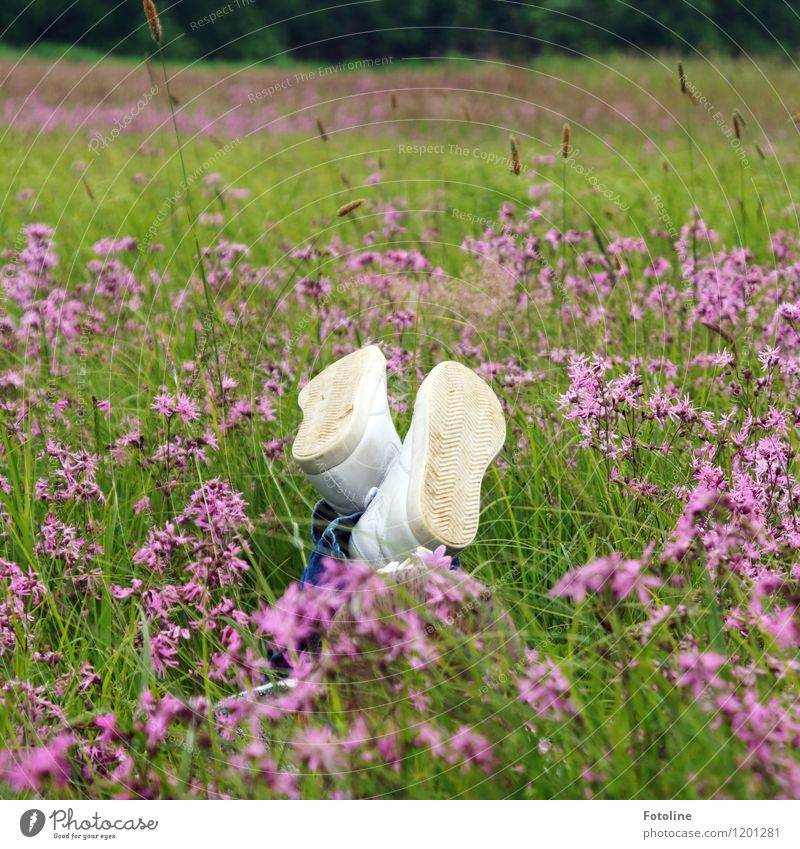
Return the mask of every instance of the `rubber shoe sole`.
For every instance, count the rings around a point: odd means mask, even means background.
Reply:
[[[471,370],[456,361],[439,363],[429,374],[420,388],[414,410],[412,445],[413,458],[407,504],[409,523],[416,538],[429,547],[443,543],[448,549],[461,550],[474,540],[479,525],[481,484],[486,470],[505,442],[506,427],[501,405],[491,388]]]
[[[310,381],[299,393],[299,405],[303,413],[303,419],[292,447],[293,457],[307,474],[320,474],[333,468],[348,458],[357,447],[366,430],[375,393],[385,375],[386,360],[382,352],[376,346],[368,346],[341,358]]]

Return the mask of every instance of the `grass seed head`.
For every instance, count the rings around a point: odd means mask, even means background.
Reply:
[[[95,201],[95,196],[90,184],[85,174],[81,174],[81,181],[85,191],[88,197],[91,201]]]
[[[521,172],[521,163],[519,143],[518,142],[514,135],[510,135],[509,139],[511,162],[511,171],[515,176],[519,176]]]
[[[323,142],[328,142],[328,136],[325,127],[320,118],[316,118],[316,122],[318,133],[320,137]]]
[[[143,6],[144,12],[153,40],[157,46],[160,46],[162,37],[162,27],[157,9],[153,0],[143,0]]]
[[[341,206],[337,213],[338,218],[346,216],[358,208],[364,203],[364,199],[355,199]]]
[[[393,93],[391,93],[390,98],[390,102],[391,108],[392,110],[396,110],[398,105],[398,101],[396,95]]]
[[[561,155],[565,160],[569,157],[571,150],[571,127],[569,123],[564,123],[562,128],[561,147]]]
[[[688,84],[682,63],[678,62],[678,69],[681,93],[686,96],[693,105],[697,105],[701,102],[699,98]]]
[[[735,136],[737,140],[741,140],[741,126],[740,121],[738,115],[734,111],[733,118],[733,125]]]

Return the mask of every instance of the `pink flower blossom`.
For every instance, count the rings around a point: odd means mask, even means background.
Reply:
[[[649,589],[660,586],[661,582],[657,577],[642,574],[646,564],[639,560],[624,559],[623,554],[613,553],[605,558],[598,558],[585,566],[572,570],[564,575],[550,591],[551,596],[571,599],[575,603],[581,603],[588,593],[598,593],[608,589],[616,599],[623,600],[635,593],[640,602],[645,603],[649,600]]]

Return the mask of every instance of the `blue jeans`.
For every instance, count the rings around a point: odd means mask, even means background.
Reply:
[[[301,586],[308,584],[317,585],[324,573],[323,559],[327,557],[339,560],[349,560],[349,541],[353,528],[363,514],[363,510],[347,515],[339,515],[325,500],[319,500],[313,510],[311,520],[311,533],[314,547],[301,578]],[[460,569],[460,558],[456,556],[452,561],[450,569]]]
[[[323,559],[327,557],[339,560],[349,559],[348,543],[353,528],[364,512],[360,511],[347,515],[339,515],[325,500],[320,500],[313,509],[311,519],[311,534],[314,547],[300,580],[301,588],[307,584],[318,585],[324,572]]]
[[[311,519],[311,534],[314,546],[300,580],[301,587],[308,585],[316,586],[320,583],[324,573],[323,559],[328,558],[339,560],[349,560],[348,544],[353,528],[363,514],[363,510],[347,515],[340,515],[325,500],[320,500],[313,509]],[[277,674],[284,673],[288,668],[288,664],[282,651],[276,651],[271,658],[271,665]],[[450,569],[460,569],[460,559],[457,555],[452,561]],[[319,638],[315,638],[314,642],[318,642]]]

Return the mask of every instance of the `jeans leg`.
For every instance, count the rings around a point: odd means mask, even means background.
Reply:
[[[311,520],[311,535],[315,546],[309,558],[301,579],[301,586],[308,584],[317,585],[323,571],[322,560],[325,556],[340,560],[346,560],[349,556],[348,544],[353,528],[363,514],[359,512],[344,516],[340,515],[322,499],[313,508]],[[460,555],[455,555],[452,559],[450,570],[461,569]]]
[[[348,543],[352,529],[363,513],[363,510],[344,516],[338,515],[325,501],[319,501],[312,512],[312,539],[315,545],[301,578],[301,587],[307,584],[315,585],[319,583],[324,572],[323,559],[327,557],[339,560],[345,560],[349,558]]]
[[[322,499],[314,507],[311,518],[311,533],[314,548],[310,555],[300,581],[302,588],[307,584],[314,586],[319,584],[324,572],[323,560],[328,557],[345,561],[349,556],[348,545],[351,531],[364,512],[358,512],[345,516],[340,515]],[[282,651],[276,651],[271,658],[271,666],[278,672],[288,670],[288,664]],[[452,560],[450,570],[461,569],[460,556],[456,555]]]
[[[345,516],[339,515],[325,500],[320,500],[313,509],[311,519],[311,535],[314,546],[300,580],[301,587],[308,585],[314,586],[319,584],[324,574],[324,558],[330,558],[345,560],[349,557],[347,546],[352,528],[361,516],[363,512],[358,512]],[[277,674],[288,674],[289,664],[283,651],[279,650],[273,653],[270,659],[270,665]],[[311,649],[319,641],[319,637],[312,637],[306,649]]]

